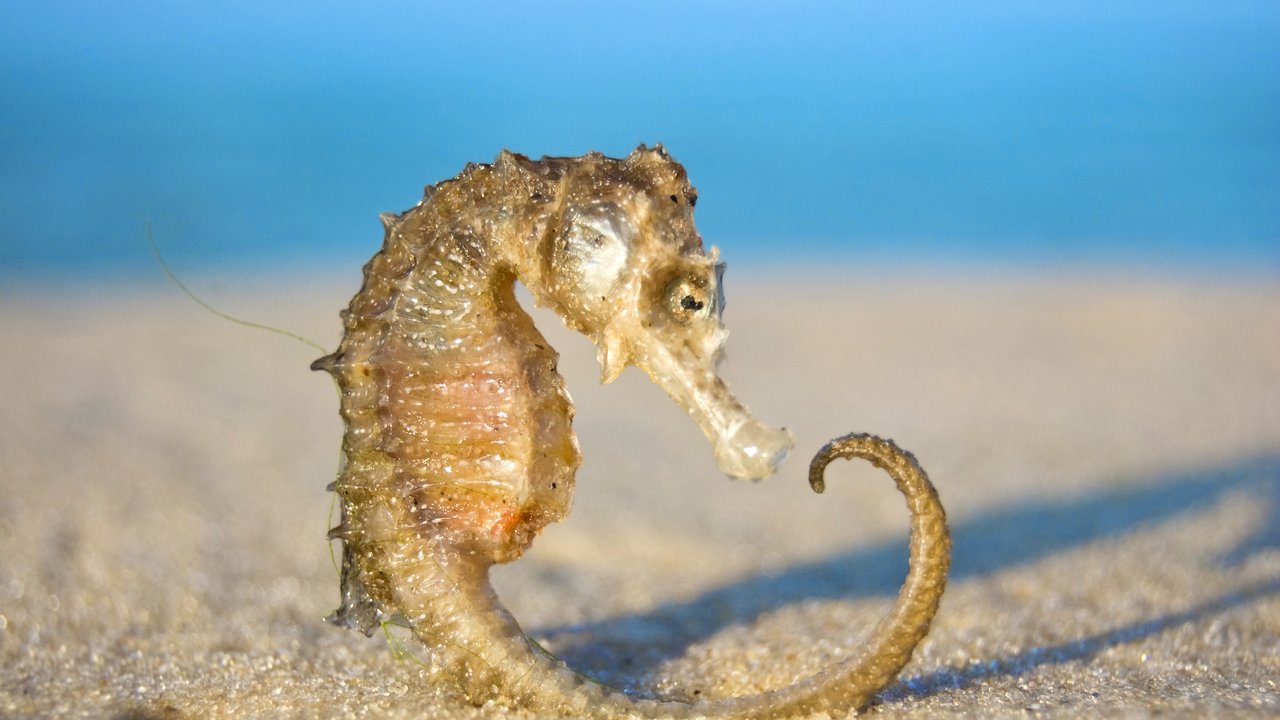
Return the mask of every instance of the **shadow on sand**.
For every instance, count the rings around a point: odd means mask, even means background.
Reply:
[[[798,602],[874,596],[895,597],[906,570],[906,538],[855,549],[822,560],[793,566],[775,575],[754,576],[714,588],[691,600],[665,604],[644,612],[536,631],[573,668],[626,687],[653,672],[663,661],[683,655],[690,646],[730,626],[751,623],[764,614]],[[1280,547],[1280,455],[1267,454],[1226,465],[1154,477],[1138,483],[1066,501],[1029,503],[990,511],[951,525],[954,543],[951,581],[957,582],[1032,563],[1054,554],[1206,508],[1231,492],[1247,491],[1268,505],[1270,514],[1258,531],[1220,558],[1229,565],[1267,547]],[[906,680],[886,690],[886,696],[922,694],[934,688],[956,687],[997,674],[1026,671],[1039,664],[1087,658],[1108,647],[1134,640],[1279,590],[1280,579],[1233,593],[1182,612],[1133,624],[1057,646],[1032,650],[1002,660],[983,661]]]
[[[933,672],[902,679],[881,693],[880,701],[925,696],[942,689],[962,689],[1000,676],[1019,677],[1040,666],[1060,664],[1076,661],[1087,661],[1111,647],[1137,641],[1179,626],[1221,613],[1264,597],[1280,593],[1280,578],[1273,578],[1228,593],[1180,612],[1165,614],[1152,619],[1135,622],[1081,638],[1049,646],[1037,646],[994,660],[973,659],[962,665],[942,668]]]

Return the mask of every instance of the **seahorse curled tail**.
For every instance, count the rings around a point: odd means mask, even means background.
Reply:
[[[905,497],[911,516],[909,571],[892,610],[881,621],[858,654],[810,678],[784,688],[760,694],[690,703],[633,697],[576,673],[530,640],[494,594],[485,567],[476,575],[457,575],[448,580],[423,581],[434,573],[413,572],[391,579],[395,604],[409,613],[411,629],[432,651],[438,674],[473,701],[493,699],[531,710],[610,720],[617,718],[788,718],[824,711],[862,708],[897,676],[929,629],[945,586],[950,554],[950,539],[943,509],[934,486],[912,455],[898,448],[892,441],[865,434],[852,434],[835,439],[819,451],[810,465],[810,484],[816,492],[823,492],[825,467],[836,458],[864,458],[888,473]]]

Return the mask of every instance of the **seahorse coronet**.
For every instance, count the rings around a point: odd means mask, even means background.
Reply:
[[[627,156],[528,157],[504,150],[492,164],[469,164],[458,176],[426,187],[421,202],[401,214],[384,213],[384,244],[365,266],[363,286],[341,314],[345,333],[337,350],[311,365],[332,375],[340,388],[344,464],[331,488],[341,499],[341,520],[329,536],[343,543],[342,604],[329,621],[368,633],[399,617],[430,651],[433,677],[446,679],[464,700],[581,717],[787,717],[827,710],[858,709],[897,675],[928,630],[945,585],[950,542],[937,492],[915,459],[887,440],[863,434],[839,437],[821,450],[811,465],[810,483],[820,493],[824,468],[833,458],[866,458],[888,473],[906,497],[912,520],[911,562],[897,603],[859,653],[815,677],[760,695],[690,704],[633,697],[574,673],[531,641],[497,599],[489,581],[490,566],[518,559],[544,527],[568,515],[581,454],[571,427],[574,409],[556,367],[558,356],[514,298],[517,277],[537,301],[596,343],[604,382],[635,364],[687,412],[711,443],[721,469],[733,477],[757,479],[770,475],[792,447],[791,434],[759,422],[733,395],[715,371],[724,342],[722,272],[717,249],[705,250],[692,218],[697,195],[683,167],[661,146],[640,146]]]

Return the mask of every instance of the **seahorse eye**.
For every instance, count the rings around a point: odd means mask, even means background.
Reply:
[[[666,292],[666,305],[668,313],[679,323],[686,324],[690,322],[696,317],[706,316],[710,313],[711,301],[709,290],[705,282],[697,278],[679,277],[669,283]]]

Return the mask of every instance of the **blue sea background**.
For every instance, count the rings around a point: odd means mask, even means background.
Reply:
[[[0,280],[128,281],[158,275],[145,240],[148,220],[168,258],[180,272],[232,274],[257,268],[357,267],[381,242],[376,212],[412,207],[425,184],[453,176],[469,161],[491,161],[503,147],[530,155],[625,154],[639,143],[664,143],[700,187],[699,228],[736,266],[747,265],[1080,269],[1143,273],[1280,275],[1280,3],[1270,1],[1108,2],[656,2],[436,3],[422,2],[11,2],[0,5]]]

